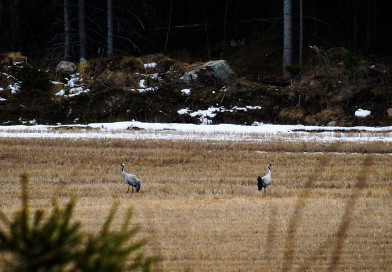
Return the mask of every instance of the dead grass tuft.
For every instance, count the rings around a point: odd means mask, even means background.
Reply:
[[[4,62],[8,65],[12,65],[15,62],[23,62],[27,63],[27,57],[22,55],[21,52],[8,52],[4,54],[3,53],[3,58]]]
[[[86,79],[84,78],[88,78],[89,72],[90,74],[91,66],[88,62],[81,62],[78,64],[77,71],[78,72],[80,77]]]

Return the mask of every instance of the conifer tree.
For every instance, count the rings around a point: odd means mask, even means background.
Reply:
[[[142,250],[147,240],[134,241],[135,234],[139,231],[139,227],[131,227],[132,210],[129,209],[119,231],[111,230],[111,225],[119,205],[114,205],[100,231],[96,234],[86,235],[81,229],[81,223],[72,220],[75,203],[74,198],[62,209],[55,201],[50,216],[45,216],[44,210],[37,209],[31,218],[30,213],[28,192],[27,188],[28,180],[28,174],[21,174],[22,186],[22,208],[15,213],[12,220],[0,209],[0,257],[5,255],[9,258],[0,258],[3,267],[8,267],[9,271],[27,271],[31,272],[38,271],[42,272],[49,271],[109,271],[113,272],[120,271],[129,271],[133,270],[150,271],[154,258],[144,256]]]

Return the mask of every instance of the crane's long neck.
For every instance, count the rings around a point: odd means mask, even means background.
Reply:
[[[121,171],[121,174],[125,179],[126,175],[124,171]]]
[[[268,168],[267,166],[268,171],[266,175],[267,176],[271,176],[271,169],[269,165],[268,164]]]

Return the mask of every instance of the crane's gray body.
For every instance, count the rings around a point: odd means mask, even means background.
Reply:
[[[273,165],[269,164],[268,163],[267,169],[268,167],[268,173],[264,176],[262,178],[260,175],[257,179],[258,183],[258,190],[262,190],[262,188],[264,188],[266,192],[266,187],[270,185],[271,181],[271,168],[269,168]]]
[[[121,175],[123,176],[125,183],[129,185],[127,193],[128,191],[129,193],[129,187],[132,187],[132,193],[134,187],[136,188],[136,192],[138,192],[140,190],[141,184],[141,180],[137,178],[134,174],[124,172],[125,165],[123,164],[121,164]]]

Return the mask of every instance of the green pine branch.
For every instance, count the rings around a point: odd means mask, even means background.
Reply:
[[[97,271],[129,271],[134,270],[151,271],[152,264],[158,259],[144,256],[143,248],[148,242],[144,239],[133,241],[140,228],[131,225],[132,209],[129,209],[119,231],[110,230],[112,223],[118,208],[118,203],[113,206],[100,231],[96,234],[85,235],[81,230],[81,223],[72,220],[76,200],[72,199],[62,209],[57,202],[53,202],[53,209],[47,217],[44,210],[36,210],[31,218],[29,211],[29,199],[27,186],[29,177],[27,174],[21,174],[22,186],[22,208],[14,214],[13,218],[9,218],[4,212],[0,210],[0,244],[0,253],[9,253],[13,258],[0,261],[8,262],[1,267],[8,267],[10,271]]]

